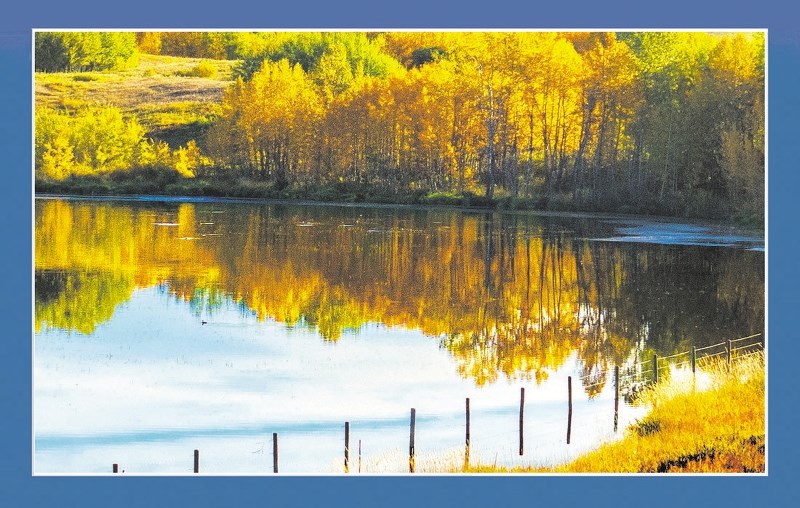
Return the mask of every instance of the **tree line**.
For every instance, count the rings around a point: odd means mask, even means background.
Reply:
[[[765,134],[764,113],[765,73],[763,32],[730,33],[674,32],[577,33],[531,32],[286,32],[282,33],[220,32],[130,33],[141,52],[239,60],[235,79],[224,96],[221,116],[197,144],[208,161],[191,174],[212,179],[230,175],[268,184],[274,188],[331,188],[341,191],[401,195],[416,192],[482,195],[488,199],[534,202],[537,206],[712,216],[755,215],[763,218]]]

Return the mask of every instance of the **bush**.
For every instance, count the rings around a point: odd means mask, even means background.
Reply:
[[[99,80],[97,79],[99,78],[95,75],[89,74],[79,74],[72,77],[73,81],[82,82],[91,82]]]
[[[184,76],[195,77],[208,78],[212,79],[217,77],[218,71],[217,67],[210,62],[204,60],[188,71],[178,73],[179,75]]]

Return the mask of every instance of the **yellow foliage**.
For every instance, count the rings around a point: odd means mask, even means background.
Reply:
[[[198,167],[207,166],[211,164],[210,159],[203,156],[194,140],[190,140],[185,147],[180,147],[172,152],[172,167],[182,176],[186,178],[193,178]]]
[[[644,395],[642,403],[653,409],[646,417],[627,431],[626,437],[621,441],[607,445],[558,470],[578,472],[764,472],[765,399],[763,355],[755,355],[736,361],[730,373],[722,361],[711,367],[706,374],[710,382],[707,389],[703,390],[695,385],[689,372],[660,383]]]
[[[197,274],[212,274],[217,288],[241,300],[262,319],[272,318],[292,324],[303,318],[331,340],[337,339],[345,329],[355,329],[370,321],[415,328],[435,337],[447,333],[441,344],[454,354],[459,372],[481,385],[503,376],[545,380],[548,370],[561,366],[576,348],[592,366],[606,361],[607,350],[597,353],[584,338],[593,332],[582,325],[580,309],[573,303],[581,299],[576,252],[539,239],[515,245],[512,257],[496,258],[489,267],[492,280],[500,280],[502,273],[526,273],[526,278],[504,278],[495,294],[486,285],[485,253],[461,248],[465,244],[479,245],[485,238],[479,217],[455,218],[422,255],[413,246],[421,240],[430,241],[398,226],[386,239],[345,228],[337,228],[322,239],[313,236],[309,228],[297,228],[292,220],[281,222],[277,234],[292,246],[290,255],[280,247],[284,242],[264,242],[264,217],[257,213],[247,215],[243,224],[231,223],[224,227],[249,232],[234,244],[175,240],[201,235],[197,205],[183,203],[172,215],[162,211],[154,218],[150,211],[107,205],[68,204],[60,201],[36,202],[36,269],[127,272],[138,285],[152,285],[168,279],[177,293],[193,295],[202,286]],[[203,161],[191,144],[177,151],[187,172],[192,169],[191,161]],[[580,268],[594,271],[592,257],[582,252]],[[154,227],[153,222],[178,222],[178,228]],[[230,247],[242,257],[233,265],[228,258]],[[166,253],[177,262],[166,267],[159,261]],[[361,253],[365,246],[375,257],[372,261]],[[625,358],[629,350],[620,345],[619,358]]]
[[[187,145],[171,152],[167,143],[144,138],[144,128],[134,119],[125,118],[120,109],[109,106],[91,106],[80,109],[72,115],[48,108],[37,108],[35,119],[35,165],[37,178],[62,180],[72,175],[102,175],[117,171],[126,171],[136,167],[172,168],[186,178],[194,177],[197,168],[211,165],[212,161],[201,153],[196,141],[190,140]]]

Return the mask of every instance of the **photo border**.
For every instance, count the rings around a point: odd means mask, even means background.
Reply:
[[[0,89],[2,93],[0,132],[9,176],[2,188],[3,236],[10,240],[4,252],[10,268],[2,302],[7,314],[6,350],[0,365],[0,386],[3,408],[0,454],[0,506],[116,506],[245,506],[250,503],[271,506],[493,506],[501,503],[610,506],[640,503],[650,506],[777,506],[796,490],[794,476],[797,441],[792,434],[795,413],[790,361],[799,356],[790,329],[795,278],[795,239],[791,234],[795,221],[800,175],[794,155],[800,106],[795,83],[800,82],[800,33],[793,25],[792,16],[768,2],[717,1],[704,4],[686,0],[677,0],[643,11],[622,0],[599,3],[582,0],[548,7],[500,0],[466,9],[461,2],[450,1],[440,5],[414,0],[383,7],[376,12],[372,2],[358,0],[276,7],[228,0],[224,14],[209,1],[181,4],[144,0],[110,13],[105,2],[93,0],[49,5],[45,1],[23,6],[0,23]],[[768,284],[769,328],[778,338],[770,344],[769,379],[775,397],[769,408],[769,476],[721,477],[587,475],[579,477],[525,476],[369,477],[33,477],[31,473],[31,357],[32,255],[31,152],[31,29],[60,27],[137,28],[255,28],[508,28],[578,29],[591,27],[648,28],[768,28],[769,68],[768,115],[769,143],[768,232],[769,272],[781,274]]]

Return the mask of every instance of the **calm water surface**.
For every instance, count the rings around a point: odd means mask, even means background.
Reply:
[[[104,473],[116,462],[128,473],[191,474],[195,448],[201,452],[201,473],[271,474],[273,434],[278,432],[281,473],[342,473],[345,420],[351,423],[351,472],[358,469],[358,442],[362,443],[362,472],[407,472],[410,412],[415,407],[417,468],[423,471],[464,460],[465,398],[471,398],[471,460],[508,465],[554,464],[613,439],[613,365],[628,367],[656,355],[663,356],[763,331],[764,323],[764,237],[703,225],[614,217],[583,217],[384,207],[300,205],[178,200],[91,200],[40,198],[35,201],[34,469],[36,473]],[[574,405],[572,443],[566,444],[567,378],[572,376]],[[525,387],[524,454],[519,456],[520,389]],[[641,414],[641,409],[624,404],[619,415],[621,428]]]

